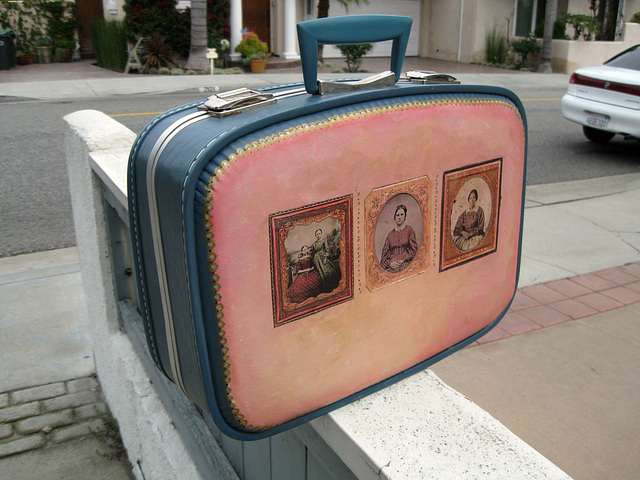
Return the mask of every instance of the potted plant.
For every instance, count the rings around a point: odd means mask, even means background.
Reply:
[[[268,46],[266,42],[262,42],[254,32],[248,32],[243,38],[243,40],[235,47],[235,51],[241,54],[243,61],[243,63],[251,65],[251,71],[254,73],[262,73],[266,67],[266,61],[268,54]]]
[[[47,37],[40,37],[37,41],[37,48],[36,46],[38,61],[40,63],[51,63],[51,49],[52,41]]]
[[[23,48],[16,58],[18,65],[30,65],[34,63],[35,59],[35,52],[29,48]]]
[[[55,56],[57,62],[70,62],[72,58],[72,53],[75,48],[75,41],[67,38],[63,38],[55,42]]]

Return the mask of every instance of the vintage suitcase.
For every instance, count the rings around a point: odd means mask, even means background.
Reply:
[[[502,88],[460,85],[449,76],[415,72],[399,79],[411,21],[405,17],[349,16],[302,22],[298,25],[305,84],[226,92],[164,113],[144,129],[132,148],[129,167],[129,204],[140,304],[150,351],[157,365],[232,438],[257,439],[285,430],[408,376],[472,342],[489,331],[505,315],[516,290],[520,256],[527,133],[524,111],[516,95]],[[395,73],[374,76],[373,82],[317,82],[317,45],[379,41],[393,38],[392,68]]]

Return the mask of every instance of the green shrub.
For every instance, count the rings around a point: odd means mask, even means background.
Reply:
[[[511,48],[514,53],[520,57],[516,62],[517,68],[521,68],[525,66],[530,54],[534,54],[541,51],[541,44],[535,36],[530,33],[525,37],[511,41]]]
[[[125,14],[124,21],[125,30],[129,41],[135,44],[135,35],[149,37],[155,32],[166,38],[172,52],[186,57],[189,53],[190,39],[190,15],[189,11],[180,12],[175,9],[176,0],[125,0],[124,7]]]
[[[159,69],[158,70],[158,74],[163,75],[169,75],[171,74],[171,70],[169,68],[163,67]]]
[[[349,72],[359,72],[363,56],[370,52],[373,48],[373,44],[359,44],[355,45],[335,45],[345,58]]]
[[[567,23],[566,18],[562,17],[555,20],[554,22],[552,38],[562,40],[570,40],[570,37],[566,33],[566,29]],[[544,34],[545,21],[543,20],[542,22],[538,23],[535,29],[535,34],[536,38],[543,38]]]
[[[630,22],[636,23],[640,23],[640,11],[638,12],[637,12],[631,17]]]
[[[505,63],[508,53],[508,44],[506,35],[495,27],[487,33],[486,40],[486,61],[492,64],[500,64]]]
[[[597,36],[601,30],[601,24],[596,19],[589,15],[579,14],[566,14],[563,18],[566,22],[574,27],[574,33],[573,40],[577,40],[581,35],[586,40],[591,40],[591,38]]]
[[[128,54],[126,36],[123,23],[117,20],[101,20],[92,21],[91,28],[91,38],[97,62],[100,67],[120,72],[123,72],[126,66],[128,58]]]
[[[151,68],[172,67],[172,53],[170,47],[165,41],[165,37],[157,32],[153,32],[150,38],[143,44],[144,52],[142,59],[144,63],[143,67],[143,71],[147,71]]]

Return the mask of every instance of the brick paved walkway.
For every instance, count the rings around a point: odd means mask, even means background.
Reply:
[[[102,420],[97,416],[96,407],[103,413],[106,409],[99,384],[94,376],[76,379],[23,389],[0,393],[0,458],[64,442],[88,435],[90,428],[95,430],[103,426]]]
[[[640,262],[556,281],[525,287],[518,290],[509,311],[497,326],[471,346],[490,342],[568,321],[586,317],[640,301]]]

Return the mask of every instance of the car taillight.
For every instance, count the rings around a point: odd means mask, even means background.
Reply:
[[[599,88],[622,93],[629,95],[640,96],[640,86],[635,85],[631,85],[609,81],[597,79],[574,73],[570,77],[569,83],[572,84],[581,85],[595,88]]]

